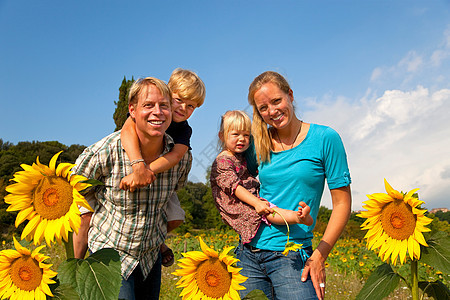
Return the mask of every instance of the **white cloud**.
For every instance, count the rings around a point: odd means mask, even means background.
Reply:
[[[394,90],[385,92],[381,97],[369,99],[365,97],[355,102],[342,97],[335,100],[322,101],[308,100],[306,105],[311,109],[305,112],[305,120],[317,123],[326,124],[334,128],[340,133],[346,147],[352,176],[353,204],[353,210],[361,209],[363,201],[367,200],[365,195],[384,191],[383,179],[386,178],[394,188],[405,191],[418,187],[421,199],[425,201],[428,208],[449,206],[446,202],[450,180],[449,176],[450,162],[450,126],[448,126],[448,111],[450,111],[450,89],[443,89],[433,92],[419,85],[415,89],[408,91]],[[329,196],[325,196],[324,204],[331,208]]]
[[[371,76],[371,81],[374,81],[381,77],[381,76],[383,73],[382,68],[380,67],[378,67],[374,69]]]
[[[418,71],[419,67],[423,64],[423,60],[421,56],[419,55],[414,51],[410,51],[398,64],[399,69],[400,67],[400,71],[405,68],[407,72],[414,72]]]

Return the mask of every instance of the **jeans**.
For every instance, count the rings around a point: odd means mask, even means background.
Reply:
[[[141,299],[158,300],[159,299],[161,280],[161,263],[162,259],[160,253],[158,258],[153,267],[150,273],[144,281],[142,273],[140,266],[138,265],[126,281],[123,277],[122,279],[122,283],[119,294],[119,299],[132,300],[141,300]]]
[[[309,275],[306,282],[301,282],[301,276],[306,260],[312,253],[312,247],[308,247],[297,252],[290,251],[287,256],[283,255],[281,251],[251,250],[249,246],[243,246],[242,242],[235,251],[237,257],[240,261],[236,264],[243,269],[239,272],[244,276],[248,277],[247,281],[242,284],[247,289],[239,291],[242,298],[254,289],[262,290],[270,300],[297,300],[318,299],[310,277]]]

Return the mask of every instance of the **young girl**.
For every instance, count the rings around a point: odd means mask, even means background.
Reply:
[[[210,179],[213,196],[219,211],[223,220],[235,230],[240,236],[243,243],[248,243],[255,235],[262,220],[268,224],[273,223],[279,225],[284,225],[285,223],[282,217],[278,213],[273,214],[275,205],[271,204],[266,200],[259,197],[259,183],[257,179],[251,176],[247,169],[244,155],[244,151],[248,149],[250,142],[250,135],[251,123],[250,119],[244,112],[235,110],[226,112],[222,117],[219,134],[219,137],[223,151],[217,157],[212,166]],[[288,210],[276,207],[276,211],[281,214],[289,224],[304,224],[309,226],[313,223],[313,219],[309,214],[310,208],[305,202],[299,202],[299,211]]]

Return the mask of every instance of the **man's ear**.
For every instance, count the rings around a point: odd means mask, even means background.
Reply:
[[[129,111],[130,115],[134,120],[135,116],[135,105],[130,103],[129,106]]]

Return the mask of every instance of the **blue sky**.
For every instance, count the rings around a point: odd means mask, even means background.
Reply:
[[[368,194],[384,191],[383,177],[396,188],[405,191],[420,187],[419,195],[427,208],[447,207],[450,182],[450,127],[448,121],[450,106],[450,1],[136,1],[20,1],[0,0],[0,138],[8,142],[57,140],[67,145],[76,144],[90,145],[113,131],[115,126],[112,118],[122,78],[153,76],[167,81],[173,68],[180,67],[195,70],[207,85],[207,97],[204,105],[195,112],[190,121],[194,131],[192,140],[194,160],[190,180],[205,182],[205,169],[214,158],[219,117],[228,109],[248,109],[247,98],[248,85],[260,72],[274,69],[287,77],[294,92],[297,113],[304,121],[329,125],[340,133],[346,146],[353,182],[353,209],[360,209]],[[328,194],[325,190],[323,204],[331,208]]]

